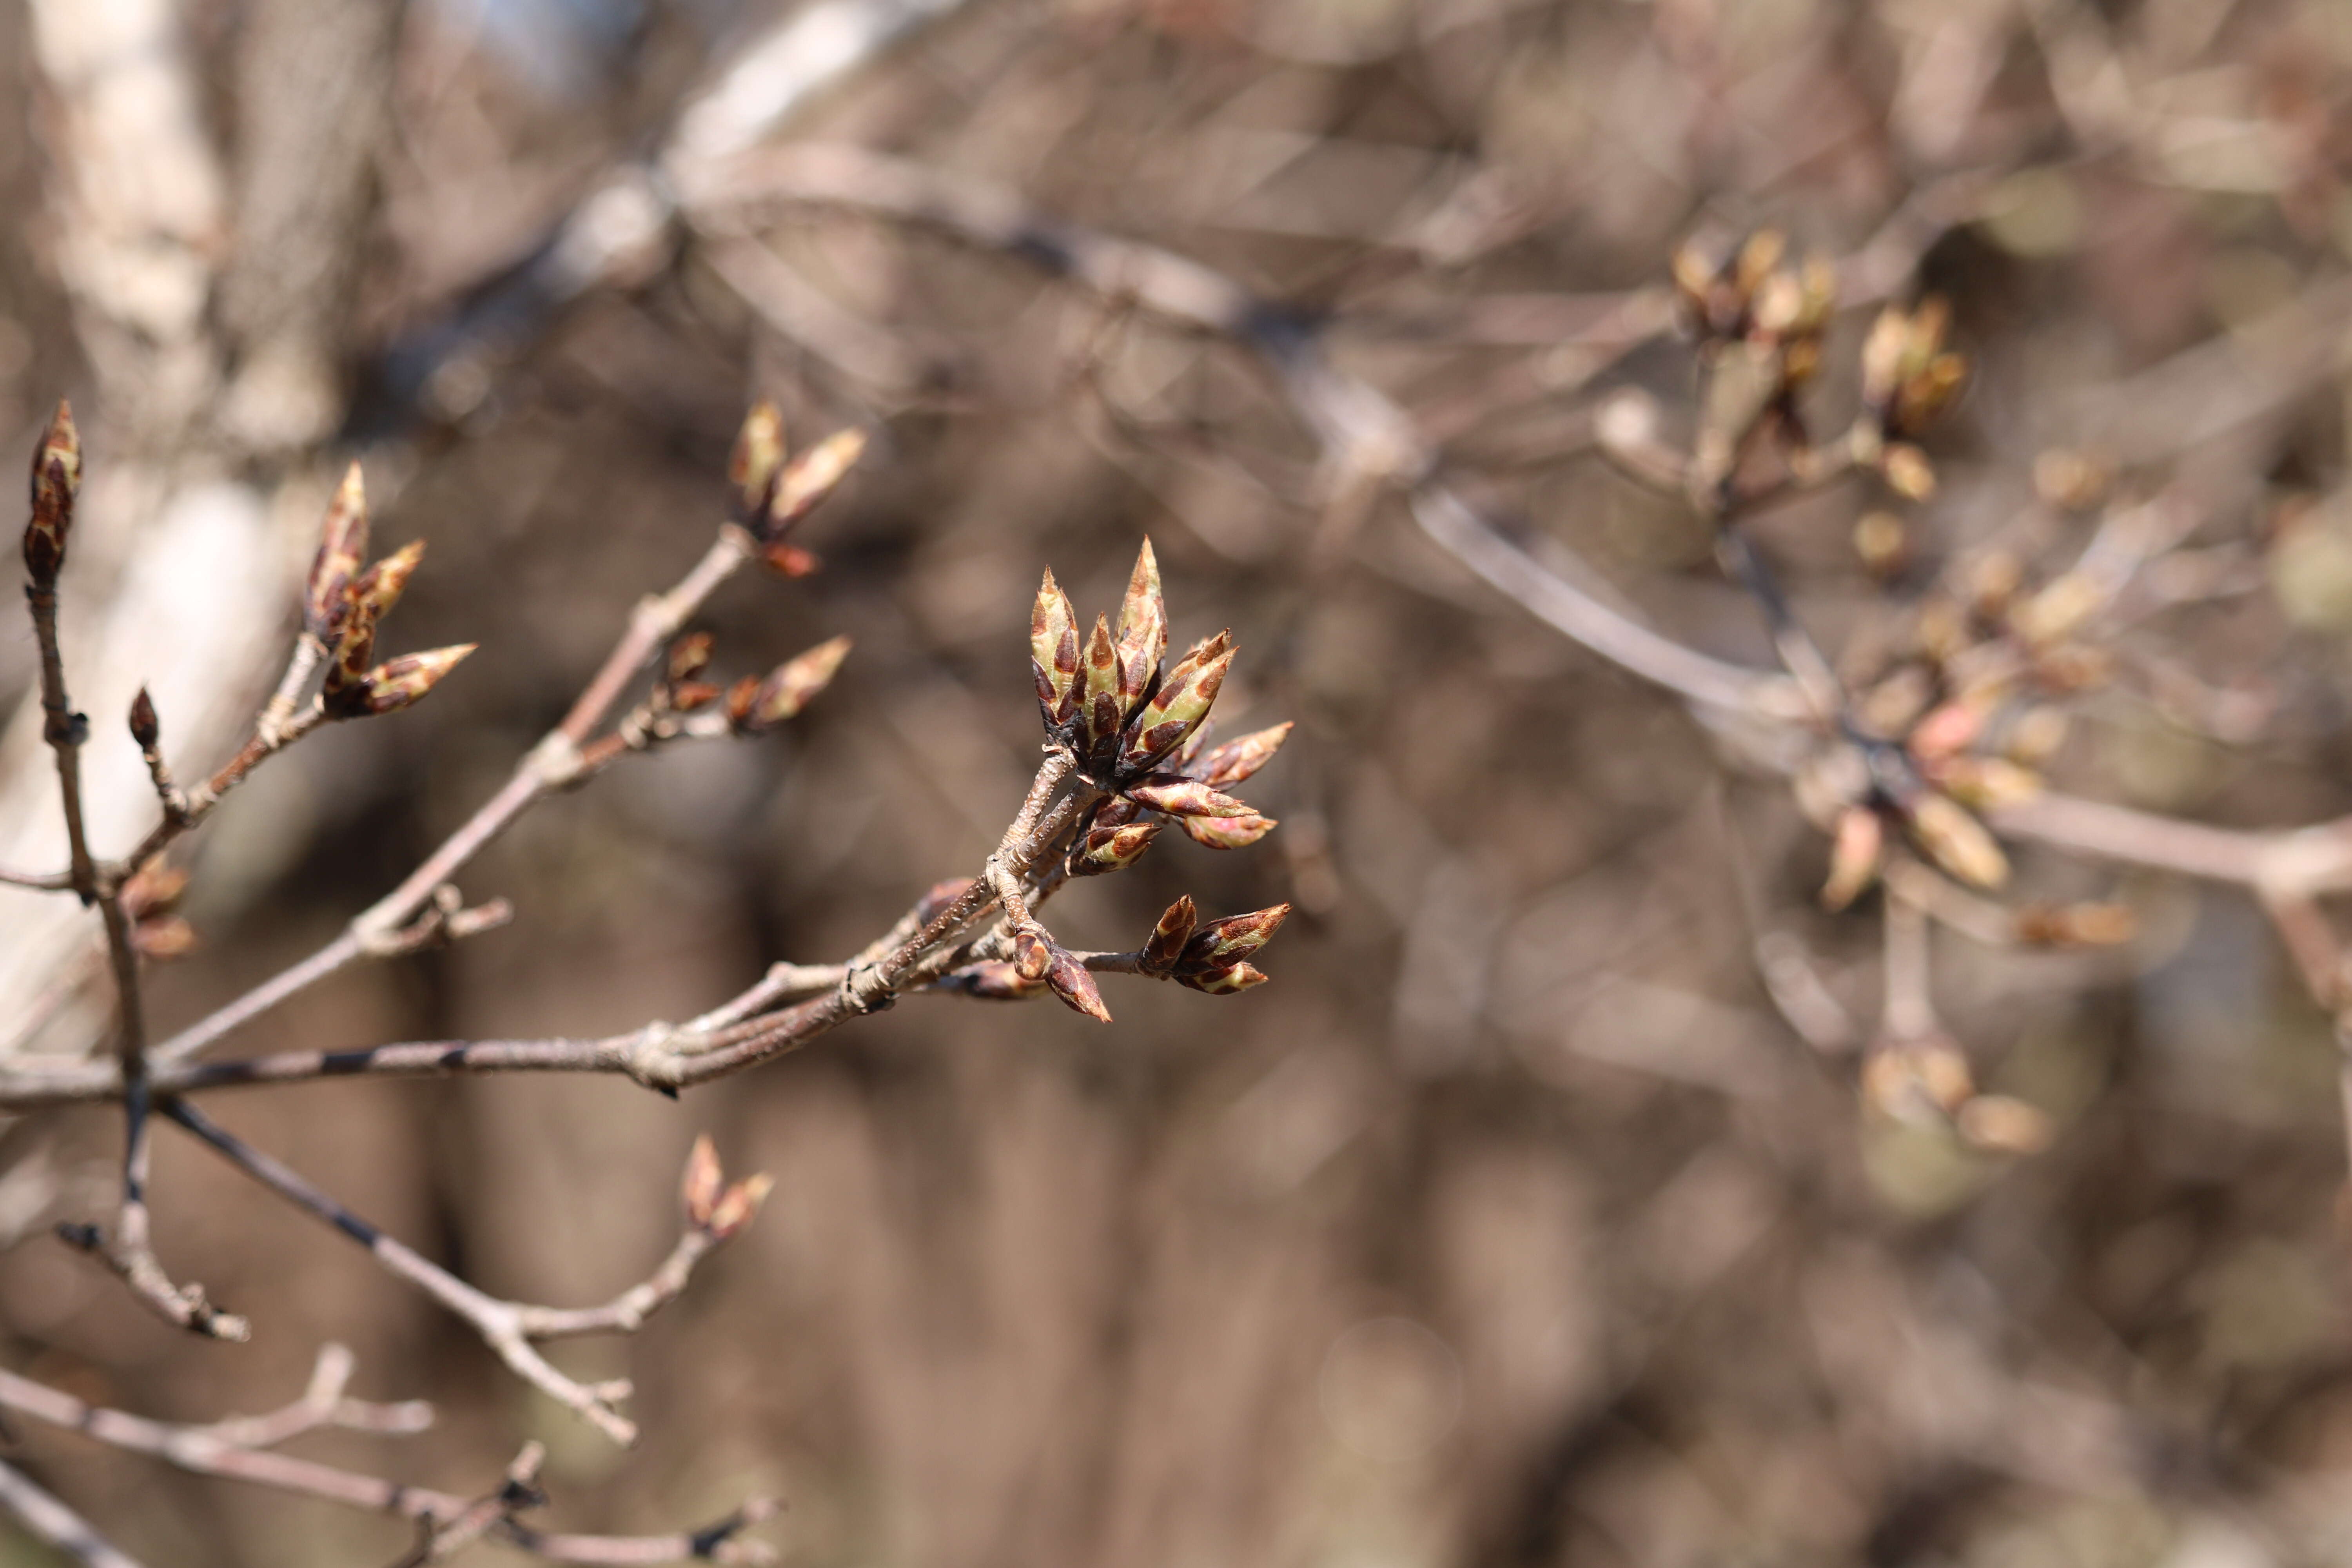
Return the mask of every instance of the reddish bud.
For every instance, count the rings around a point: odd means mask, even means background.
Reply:
[[[769,543],[761,548],[761,560],[771,571],[787,579],[798,579],[812,575],[822,568],[822,560],[816,554],[791,543],[780,541]]]
[[[1130,705],[1140,698],[1157,670],[1167,644],[1167,620],[1160,574],[1152,547],[1147,537],[1142,542],[1125,594],[1116,636],[1120,672],[1120,689],[1123,699]]]
[[[1156,822],[1136,822],[1116,826],[1097,826],[1090,829],[1080,842],[1071,866],[1074,876],[1099,875],[1124,869],[1139,859],[1165,825]]]
[[[954,988],[971,995],[992,1000],[1021,1000],[1034,996],[1048,988],[1044,977],[1024,978],[1013,963],[991,961],[975,964],[957,972],[950,979]]]
[[[170,910],[184,894],[190,879],[187,870],[170,865],[158,857],[124,881],[119,896],[125,913],[135,922]]]
[[[747,727],[752,731],[765,730],[790,720],[829,684],[851,647],[851,639],[841,636],[803,652],[771,673],[757,688],[751,702]]]
[[[1212,995],[1231,994],[1265,983],[1269,977],[1247,963],[1239,963],[1229,966],[1196,973],[1179,972],[1174,977],[1180,984]]]
[[[1967,749],[1982,731],[1988,715],[1984,703],[1963,699],[1947,702],[1926,715],[1912,729],[1905,742],[1914,756],[1924,760],[1948,756]]]
[[[387,661],[369,672],[362,686],[359,710],[373,717],[403,710],[421,700],[479,645],[465,644],[404,656]]]
[[[1144,816],[1144,808],[1124,796],[1112,796],[1100,802],[1087,820],[1090,827],[1114,827],[1136,821]]]
[[[708,1228],[723,1186],[723,1173],[711,1139],[706,1133],[696,1139],[683,1173],[681,1196],[689,1224],[698,1229]]]
[[[717,700],[721,694],[720,689],[713,684],[698,681],[684,681],[669,689],[669,703],[674,710],[682,713],[694,712]]]
[[[1187,943],[1179,961],[1179,972],[1202,973],[1222,968],[1255,955],[1279,929],[1293,907],[1288,902],[1222,919],[1199,929]]]
[[[185,956],[199,944],[194,927],[183,917],[173,914],[155,917],[135,924],[131,930],[132,943],[142,956],[156,962],[166,962]]]
[[[363,692],[374,647],[374,619],[366,601],[358,597],[347,584],[342,604],[335,616],[330,658],[323,687],[328,710],[338,717],[349,717],[363,709]]]
[[[736,517],[747,525],[754,524],[765,512],[772,486],[785,457],[785,430],[782,415],[772,402],[762,399],[751,407],[740,429],[730,458],[728,478],[736,493]]]
[[[413,541],[399,551],[375,563],[351,583],[348,595],[354,605],[364,606],[371,626],[378,626],[401,599],[406,584],[420,563],[426,548],[424,541]]]
[[[778,477],[767,509],[762,536],[772,541],[804,516],[836,488],[861,457],[866,439],[862,431],[848,429],[837,432],[792,461]]]
[[[749,726],[753,701],[761,687],[760,678],[747,676],[740,678],[729,688],[726,697],[726,712],[730,729],[741,732]]]
[[[1101,998],[1098,987],[1092,974],[1080,961],[1068,952],[1056,951],[1047,973],[1047,983],[1055,994],[1075,1011],[1104,1023],[1112,1022],[1112,1016]]]
[[[1239,817],[1255,815],[1246,804],[1224,795],[1201,781],[1160,773],[1128,787],[1124,794],[1140,806],[1179,816]]]
[[[1079,692],[1079,648],[1075,611],[1048,568],[1045,572],[1033,608],[1030,639],[1034,679],[1044,721],[1048,730],[1060,730],[1076,715]]]
[[[68,403],[61,400],[33,457],[30,479],[31,515],[24,538],[24,557],[35,585],[44,587],[53,584],[64,563],[82,469],[81,449]]]
[[[1196,928],[1197,909],[1190,896],[1182,896],[1164,912],[1142,948],[1141,963],[1148,972],[1164,974],[1173,968]]]
[[[1218,789],[1246,781],[1267,763],[1282,747],[1295,723],[1286,721],[1220,745],[1194,762],[1181,766],[1181,771]]]
[[[1054,949],[1049,942],[1034,931],[1022,931],[1015,939],[1014,973],[1024,982],[1036,982],[1045,978],[1053,962]]]
[[[714,643],[713,635],[706,631],[693,633],[678,638],[670,647],[666,667],[668,680],[673,683],[689,681],[701,675],[710,662]]]
[[[1122,695],[1121,662],[1107,617],[1098,616],[1091,638],[1084,649],[1082,660],[1084,681],[1078,710],[1080,725],[1077,743],[1082,754],[1093,761],[1105,742],[1116,736],[1124,721],[1127,699]]]
[[[1212,817],[1188,816],[1178,819],[1183,830],[1193,841],[1212,849],[1225,850],[1245,847],[1256,843],[1279,825],[1276,819],[1252,813],[1239,817]]]
[[[157,746],[160,737],[159,719],[149,691],[142,684],[136,694],[129,710],[128,727],[134,742],[144,752],[151,752]]]
[[[1149,766],[1181,744],[1205,720],[1236,651],[1227,633],[1222,632],[1198,645],[1169,670],[1151,700],[1138,710],[1125,734],[1120,760],[1122,767],[1137,770]]]
[[[772,1178],[764,1173],[754,1174],[730,1187],[720,1195],[711,1213],[708,1227],[716,1240],[723,1242],[731,1238],[748,1226],[772,1187]]]
[[[304,632],[323,643],[331,637],[352,579],[359,573],[367,547],[369,526],[362,468],[353,460],[332,498],[322,524],[320,547],[314,558],[306,590],[304,608]]]

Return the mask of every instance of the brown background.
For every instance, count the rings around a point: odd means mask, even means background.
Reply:
[[[1179,642],[1231,625],[1244,651],[1220,717],[1300,727],[1251,793],[1284,826],[1258,849],[1215,857],[1180,840],[1051,906],[1075,945],[1129,946],[1180,891],[1214,913],[1298,902],[1247,997],[1113,982],[1108,1028],[1057,1008],[917,997],[792,1059],[670,1103],[618,1082],[334,1083],[220,1099],[220,1116],[493,1292],[581,1303],[633,1281],[675,1236],[675,1175],[697,1131],[778,1184],[758,1225],[638,1338],[562,1349],[565,1367],[634,1376],[646,1439],[625,1456],[519,1387],[459,1323],[173,1137],[159,1151],[161,1249],[257,1323],[251,1346],[197,1345],[148,1320],[45,1224],[103,1212],[115,1121],[92,1113],[16,1123],[0,1151],[58,1177],[0,1260],[0,1356],[86,1396],[189,1420],[290,1398],[322,1338],[359,1352],[361,1394],[436,1401],[433,1436],[317,1440],[317,1453],[473,1492],[531,1435],[551,1443],[551,1520],[582,1528],[667,1529],[767,1491],[791,1504],[770,1535],[805,1565],[1974,1564],[2211,1567],[2335,1561],[2352,1530],[2333,1047],[2242,900],[2027,858],[2028,889],[2130,898],[2144,935],[2094,957],[1939,949],[1938,999],[1984,1078],[2058,1119],[2050,1152],[1997,1161],[1863,1116],[1847,1060],[1812,1052],[1772,1012],[1751,958],[1760,934],[1794,933],[1867,1026],[1878,923],[1811,911],[1825,853],[1777,781],[1743,773],[1675,703],[1570,647],[1436,553],[1391,504],[1327,505],[1314,443],[1247,353],[1139,318],[1008,258],[878,221],[797,211],[770,244],[880,363],[750,311],[695,253],[550,322],[470,416],[365,449],[383,539],[432,544],[392,635],[403,648],[478,637],[484,650],[417,712],[320,736],[263,773],[202,838],[191,910],[207,946],[155,984],[162,1025],[188,1020],[319,944],[485,796],[586,675],[636,597],[691,563],[721,502],[726,443],[751,395],[778,396],[796,434],[870,426],[867,463],[804,533],[824,573],[730,585],[707,617],[730,675],[845,631],[857,647],[838,681],[784,737],[639,759],[539,811],[463,879],[521,919],[455,952],[351,972],[247,1030],[234,1050],[611,1029],[709,1006],[778,958],[825,962],[859,947],[937,878],[972,872],[1015,805],[1036,744],[1023,630],[1037,572],[1050,563],[1085,613],[1112,605],[1140,534],[1159,546]],[[1654,284],[1679,236],[1769,220],[1842,255],[1940,174],[1989,169],[1991,195],[1925,257],[1979,375],[1934,446],[1948,483],[1918,517],[1921,572],[1883,595],[1847,547],[1858,487],[1775,514],[1760,535],[1833,644],[2016,511],[2045,443],[2104,439],[2147,489],[2194,460],[2214,477],[2206,542],[2264,546],[2284,498],[2317,500],[2298,581],[2352,570],[2352,523],[2337,520],[2345,412],[2332,370],[2284,387],[2222,444],[2191,439],[2214,386],[2273,386],[2265,316],[2343,273],[2338,117],[2352,34],[2332,5],[2194,0],[2118,5],[1370,0],[975,0],[793,127],[1017,188],[1043,209],[1210,260],[1273,299],[1334,314],[1334,353],[1412,407],[1468,485],[1589,556],[1658,620],[1710,650],[1762,663],[1769,645],[1687,523],[1584,450],[1597,389],[1685,393],[1688,353],[1666,338],[1601,367],[1559,340],[1612,291]],[[661,5],[609,36],[561,9],[414,5],[406,16],[362,278],[355,369],[525,249],[753,18]],[[2061,771],[2079,791],[2242,823],[2342,812],[2343,594],[2290,623],[2260,593],[2147,628],[2148,658],[2278,701],[2263,739],[2231,748],[2120,692],[2090,704]],[[399,1553],[402,1529],[25,1431],[12,1457],[155,1563],[370,1563]],[[48,258],[21,17],[1,21],[0,426],[13,452],[84,372]],[[190,19],[229,117],[239,8],[207,0]],[[2204,342],[2227,372],[2168,400],[2131,376]],[[2120,130],[2081,117],[2101,73],[2128,84]],[[22,696],[29,647],[0,647],[0,699]]]

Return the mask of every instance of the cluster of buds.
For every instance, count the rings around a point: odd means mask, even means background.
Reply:
[[[1213,995],[1232,994],[1265,983],[1269,978],[1249,962],[1275,935],[1293,907],[1287,902],[1200,924],[1194,901],[1186,895],[1164,911],[1142,948],[1134,953],[1105,955],[1117,967]],[[1050,992],[1076,1011],[1107,1023],[1111,1017],[1084,956],[1064,950],[1040,929],[1030,929],[1014,938],[1013,959],[972,963],[942,983],[968,994],[996,999],[1024,999]]]
[[[1908,311],[1892,306],[1880,313],[1865,340],[1861,355],[1861,395],[1866,416],[1860,456],[1881,473],[1891,489],[1908,500],[1921,500],[1933,493],[1937,481],[1933,467],[1913,438],[1951,405],[1967,379],[1965,357],[1944,348],[1949,312],[1942,300],[1931,297]]]
[[[476,648],[474,644],[457,645],[373,663],[380,623],[396,605],[425,551],[419,540],[362,569],[368,548],[369,519],[361,466],[354,460],[331,500],[305,592],[303,633],[329,659],[320,700],[328,718],[346,719],[391,713],[417,702]]]
[[[1694,455],[1696,481],[1704,489],[1729,482],[1753,434],[1769,429],[1785,432],[1799,448],[1806,444],[1797,394],[1818,374],[1836,293],[1834,268],[1823,258],[1811,257],[1800,266],[1788,266],[1786,239],[1777,230],[1759,230],[1727,256],[1714,256],[1690,241],[1678,247],[1671,263],[1678,307],[1709,365]]]
[[[1139,971],[1211,994],[1231,994],[1263,983],[1268,978],[1249,962],[1277,931],[1292,907],[1288,902],[1199,925],[1195,905],[1188,895],[1164,911],[1140,953]]]
[[[131,923],[132,942],[142,956],[155,962],[181,958],[194,951],[198,941],[194,929],[175,910],[189,884],[189,872],[157,857],[124,880],[120,890],[121,908]]]
[[[628,747],[637,749],[686,733],[751,735],[768,732],[797,715],[829,685],[853,647],[850,637],[839,636],[803,651],[763,676],[743,676],[724,689],[706,679],[715,648],[711,633],[698,631],[682,636],[671,644],[664,667],[646,701],[622,721],[616,733]]]
[[[23,552],[33,591],[44,593],[53,588],[64,563],[82,468],[80,445],[69,405],[61,400],[36,450],[30,475],[31,516],[23,539]]]
[[[714,1242],[728,1241],[749,1225],[772,1186],[772,1179],[763,1172],[728,1185],[711,1140],[704,1134],[697,1138],[683,1173],[681,1194],[688,1223],[697,1231],[707,1235]]]
[[[1116,628],[1101,615],[1085,639],[1068,599],[1046,571],[1032,614],[1032,673],[1047,737],[1073,758],[1077,772],[1109,796],[1095,805],[1072,847],[1070,868],[1076,875],[1100,874],[1135,864],[1169,818],[1179,822],[1195,841],[1218,849],[1245,847],[1262,837],[1276,824],[1223,791],[1263,768],[1289,734],[1287,723],[1204,751],[1209,714],[1237,650],[1225,631],[1204,639],[1163,670],[1168,622],[1155,555],[1147,539],[1133,568]]]
[[[1694,240],[1678,247],[1670,263],[1676,300],[1687,330],[1703,342],[1726,342],[1745,338],[1769,341],[1791,350],[1790,380],[1801,384],[1818,369],[1820,342],[1836,301],[1835,268],[1822,257],[1809,257],[1800,267],[1786,266],[1788,244],[1779,230],[1759,229],[1728,255],[1712,255]]]
[[[838,636],[802,652],[762,677],[741,677],[727,689],[725,711],[730,731],[740,735],[765,732],[798,715],[810,701],[829,685],[851,648],[851,638]]]
[[[1948,1035],[1937,1030],[1918,1038],[1875,1041],[1863,1065],[1860,1085],[1864,1103],[1887,1120],[1913,1127],[1948,1129],[1968,1146],[1990,1153],[2021,1154],[2035,1152],[2047,1146],[2054,1131],[2047,1114],[2030,1103],[2007,1095],[1979,1092],[1964,1053]]]
[[[734,521],[752,534],[765,565],[787,577],[803,577],[819,569],[818,558],[791,542],[789,535],[802,520],[839,484],[861,457],[866,439],[861,431],[843,429],[795,457],[789,457],[782,415],[771,401],[756,403],[740,427],[729,463]]]

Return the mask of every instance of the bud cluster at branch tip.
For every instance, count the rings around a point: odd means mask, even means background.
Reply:
[[[791,542],[788,536],[797,523],[841,483],[863,454],[867,437],[856,428],[838,431],[795,457],[790,457],[782,416],[772,402],[762,400],[752,407],[740,429],[729,464],[733,519],[758,540],[763,563],[788,578],[809,575],[820,567],[818,557]]]
[[[709,1234],[715,1242],[726,1242],[747,1227],[772,1187],[772,1178],[761,1172],[728,1186],[711,1140],[707,1134],[698,1137],[690,1152],[681,1183],[681,1195],[688,1221],[696,1229]]]
[[[1069,752],[1083,775],[1110,795],[1091,810],[1072,847],[1067,867],[1073,876],[1100,875],[1135,865],[1171,818],[1196,842],[1218,849],[1243,847],[1261,838],[1277,824],[1223,791],[1255,774],[1279,749],[1292,726],[1277,725],[1203,752],[1211,710],[1236,653],[1229,633],[1220,631],[1167,666],[1168,622],[1157,558],[1148,539],[1138,552],[1115,626],[1103,616],[1085,633],[1066,595],[1046,570],[1033,608],[1030,644],[1034,684],[1049,742]]]
[[[423,541],[415,541],[362,570],[369,542],[369,514],[361,467],[352,463],[329,505],[304,596],[304,631],[327,655],[327,670],[321,691],[321,705],[330,719],[350,719],[391,713],[415,704],[476,648],[476,644],[455,645],[373,663],[379,625],[397,605],[425,552]]]

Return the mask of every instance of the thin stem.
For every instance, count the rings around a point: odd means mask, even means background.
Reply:
[[[87,736],[87,719],[73,710],[68,692],[58,633],[58,601],[53,582],[43,581],[26,590],[39,657],[44,734],[55,759],[68,837],[72,888],[86,905],[96,905],[100,916],[117,1000],[117,1055],[125,1125],[121,1195],[114,1235],[103,1240],[86,1229],[68,1234],[100,1255],[142,1301],[167,1321],[207,1336],[241,1341],[248,1332],[243,1321],[212,1307],[200,1285],[175,1286],[152,1251],[146,1191],[150,1165],[148,1058],[136,948],[120,895],[120,880],[101,870],[89,846],[80,787],[79,750]]]
[[[491,1297],[439,1268],[321,1191],[276,1158],[234,1136],[181,1100],[163,1103],[162,1112],[263,1185],[365,1247],[389,1272],[416,1286],[473,1325],[486,1343],[520,1377],[587,1420],[622,1447],[634,1444],[637,1428],[613,1407],[613,1400],[625,1395],[625,1384],[584,1385],[559,1372],[533,1349],[524,1331],[521,1307]]]
[[[153,1055],[159,1062],[177,1062],[195,1053],[311,984],[379,949],[425,908],[439,889],[528,809],[580,776],[582,749],[631,682],[654,659],[715,590],[750,559],[756,545],[748,531],[728,523],[693,569],[667,593],[641,601],[622,636],[559,726],[528,753],[504,785],[403,881],[357,918],[328,945],[158,1046]]]
[[[176,1426],[85,1403],[62,1392],[0,1369],[0,1407],[126,1451],[146,1454],[188,1471],[230,1479],[323,1500],[360,1510],[432,1523],[457,1520],[472,1506],[467,1498],[230,1443],[210,1427]],[[547,1560],[585,1563],[657,1563],[688,1560],[746,1561],[758,1555],[757,1547],[736,1539],[743,1529],[772,1514],[772,1505],[754,1500],[702,1530],[648,1537],[587,1536],[539,1531],[509,1518],[491,1528],[491,1538]]]

